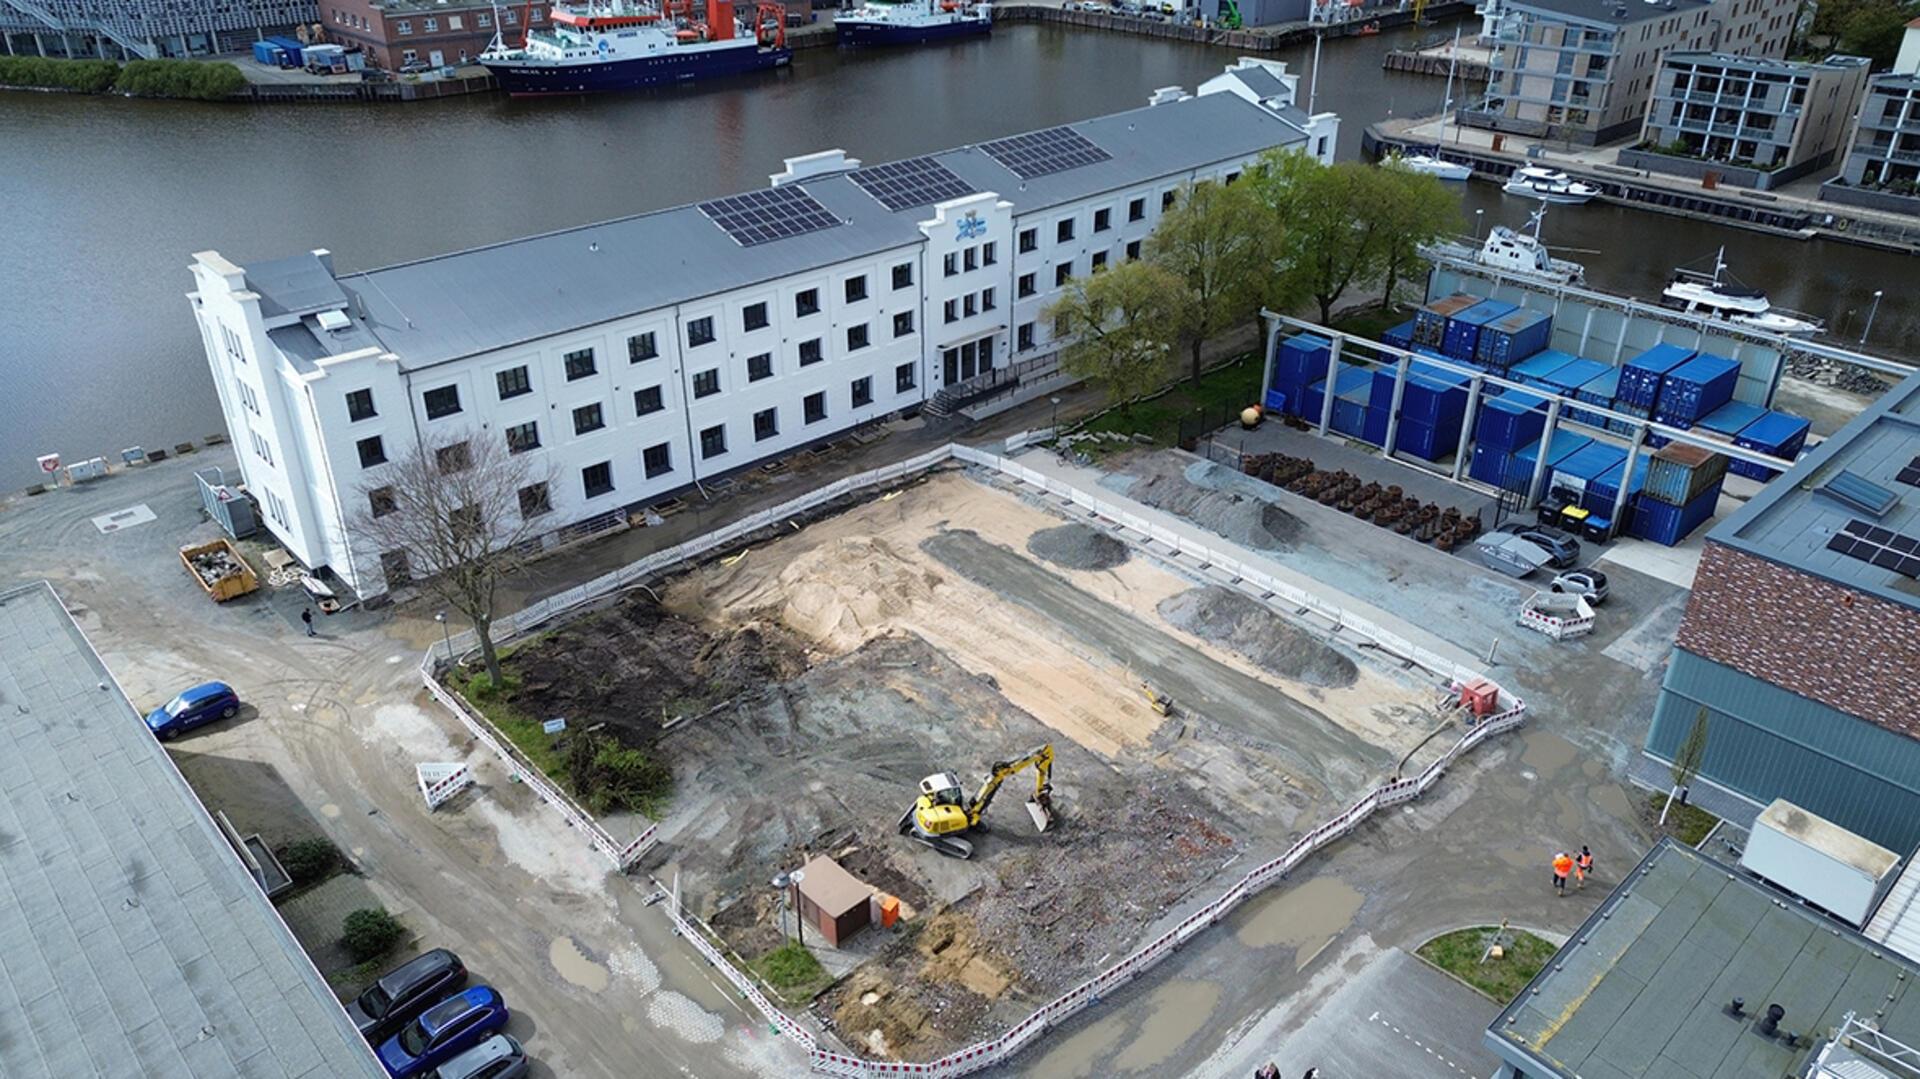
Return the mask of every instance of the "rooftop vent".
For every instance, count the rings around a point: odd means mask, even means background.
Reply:
[[[1826,481],[1818,490],[1822,493],[1877,519],[1885,516],[1900,499],[1897,494],[1848,470],[1842,470]]]
[[[350,321],[342,310],[326,310],[318,313],[316,319],[321,328],[330,333],[337,333],[346,329],[351,325]]]
[[[1773,1037],[1777,1036],[1780,1021],[1784,1018],[1785,1012],[1784,1008],[1776,1003],[1767,1005],[1765,1016],[1759,1023],[1759,1032],[1768,1037]]]
[[[1731,1001],[1727,1008],[1727,1013],[1736,1018],[1744,1016],[1744,998],[1736,996]]]

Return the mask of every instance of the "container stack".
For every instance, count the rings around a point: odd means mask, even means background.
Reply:
[[[1571,455],[1594,444],[1591,438],[1558,428],[1549,438],[1538,439],[1516,451],[1509,462],[1502,485],[1505,489],[1524,495],[1531,484],[1536,463],[1544,452],[1548,474]]]
[[[1621,371],[1618,367],[1608,366],[1601,374],[1583,383],[1574,393],[1575,398],[1581,402],[1608,409],[1612,409]],[[1624,422],[1608,420],[1598,413],[1580,409],[1571,409],[1567,414],[1570,419],[1598,428],[1625,434],[1629,431]]]
[[[1380,339],[1384,344],[1403,349],[1410,349],[1412,345],[1415,324],[1415,320],[1409,320],[1384,332]]]
[[[1607,522],[1617,528],[1625,528],[1631,515],[1633,498],[1642,490],[1651,459],[1647,454],[1636,455],[1632,475],[1626,475],[1624,458],[1589,480],[1581,499],[1582,506],[1592,515],[1590,521],[1609,519],[1614,514],[1622,482],[1626,484],[1628,499],[1618,508],[1623,520]]]
[[[1475,433],[1475,445],[1468,473],[1478,481],[1497,487],[1504,483],[1508,466],[1516,449],[1538,439],[1544,431],[1546,399],[1521,391],[1511,391],[1497,398],[1484,399],[1479,411]]]
[[[1660,396],[1662,383],[1668,373],[1693,358],[1695,351],[1670,344],[1660,344],[1631,359],[1622,367],[1616,390],[1615,411],[1641,418],[1651,418]]]
[[[1482,327],[1476,344],[1473,358],[1488,369],[1501,372],[1547,348],[1551,340],[1553,326],[1550,314],[1521,308],[1500,316]]]
[[[1545,350],[1513,366],[1508,373],[1509,377],[1525,385],[1543,389],[1552,389],[1547,378],[1566,365],[1576,361],[1576,356],[1556,350]]]
[[[1631,535],[1669,546],[1677,545],[1715,513],[1727,469],[1727,457],[1695,446],[1672,444],[1657,450],[1651,457],[1641,491],[1632,498],[1633,512],[1626,527]]]
[[[1659,424],[1690,430],[1695,423],[1732,400],[1738,381],[1740,365],[1737,361],[1701,352],[1690,360],[1673,368],[1664,376],[1652,417]]]
[[[1746,427],[1768,412],[1758,406],[1739,401],[1730,401],[1697,421],[1693,428],[1704,434],[1731,443]]]
[[[1480,298],[1464,293],[1456,293],[1425,305],[1416,312],[1411,343],[1442,350],[1448,322],[1455,316],[1481,302]]]
[[[1488,299],[1461,311],[1448,319],[1440,349],[1446,358],[1471,361],[1475,358],[1482,330],[1486,325],[1516,311],[1517,305],[1504,301]]]
[[[1566,503],[1585,505],[1585,497],[1588,487],[1601,476],[1614,469],[1623,468],[1627,452],[1622,448],[1608,443],[1593,442],[1569,455],[1553,466],[1547,489]]]
[[[1387,452],[1407,452],[1433,462],[1451,455],[1457,446],[1464,419],[1469,377],[1415,360],[1410,365],[1400,404],[1400,420],[1395,436],[1395,443]],[[1373,375],[1363,439],[1375,445],[1385,445],[1398,371],[1394,366],[1378,368]]]
[[[1304,397],[1307,385],[1325,379],[1331,343],[1328,339],[1317,335],[1300,333],[1279,341],[1273,367],[1273,381],[1266,394],[1265,405],[1269,410],[1297,416],[1305,415]]]
[[[1354,366],[1343,365],[1337,374],[1333,394],[1334,398],[1330,428],[1355,439],[1363,437],[1373,375],[1370,371]],[[1327,380],[1323,378],[1307,386],[1302,396],[1302,417],[1310,424],[1319,423],[1327,392]]]
[[[1736,446],[1767,454],[1789,462],[1797,458],[1804,447],[1810,428],[1810,420],[1777,411],[1767,411],[1740,431],[1733,441]],[[1742,461],[1731,461],[1727,468],[1736,474],[1764,481],[1779,475],[1779,470]]]

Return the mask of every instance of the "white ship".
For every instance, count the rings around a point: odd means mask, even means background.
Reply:
[[[1579,263],[1554,257],[1539,235],[1546,211],[1544,205],[1530,216],[1530,232],[1519,231],[1503,225],[1495,225],[1485,240],[1476,247],[1462,239],[1434,244],[1428,251],[1433,255],[1469,262],[1504,275],[1529,278],[1552,284],[1580,286],[1584,284],[1584,266]]]
[[[1601,193],[1599,187],[1572,179],[1565,172],[1540,166],[1526,166],[1515,171],[1502,188],[1506,193],[1538,199],[1549,203],[1572,205],[1584,204]]]
[[[618,91],[743,73],[787,65],[791,55],[784,38],[785,8],[764,0],[740,0],[753,15],[736,17],[734,0],[705,0],[704,11],[694,11],[693,0],[595,0],[583,7],[552,5],[552,28],[545,31],[529,30],[520,46],[508,46],[499,33],[479,60],[512,97]]]
[[[992,26],[991,4],[961,0],[866,0],[861,6],[836,16],[837,41],[840,45],[859,47],[924,44],[929,42],[989,34]]]
[[[1682,268],[1677,269],[1663,291],[1663,304],[1689,313],[1701,314],[1766,332],[1793,335],[1817,334],[1824,328],[1821,321],[1810,316],[1774,307],[1763,290],[1748,287],[1729,280],[1722,247],[1715,257],[1713,270],[1709,273]]]
[[[1465,181],[1471,178],[1472,170],[1470,166],[1446,160],[1432,154],[1415,154],[1403,156],[1398,155],[1388,158],[1392,163],[1408,170],[1432,176],[1444,181]]]

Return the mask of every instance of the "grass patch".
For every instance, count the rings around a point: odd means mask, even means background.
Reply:
[[[826,988],[833,979],[806,946],[793,941],[788,941],[755,961],[754,967],[764,980],[788,999],[810,999]]]
[[[1209,429],[1229,421],[1243,407],[1259,402],[1262,365],[1256,353],[1248,353],[1206,372],[1198,383],[1183,379],[1155,398],[1115,407],[1088,420],[1082,430],[1147,436],[1159,445],[1170,445],[1178,441],[1181,421],[1201,417],[1217,422],[1208,423]],[[1096,445],[1089,442],[1083,449]]]
[[[1680,842],[1692,847],[1697,847],[1720,821],[1718,817],[1692,804],[1676,804],[1668,815],[1663,830]],[[1647,804],[1648,822],[1656,827],[1668,799],[1666,794],[1657,793],[1649,796]]]
[[[545,775],[566,785],[568,777],[567,756],[556,744],[560,736],[545,734],[540,720],[523,714],[493,689],[484,671],[471,672],[456,668],[443,675],[445,683],[462,694],[474,708],[482,712],[494,727],[509,739],[531,763]]]
[[[1361,310],[1349,312],[1331,322],[1332,328],[1377,341],[1388,330],[1408,320],[1410,316],[1398,309],[1382,310],[1376,305],[1370,305]]]
[[[1493,927],[1474,927],[1444,934],[1425,943],[1416,951],[1420,957],[1459,979],[1503,1006],[1512,1000],[1557,952],[1556,945],[1525,931],[1509,928],[1503,931]],[[1496,932],[1500,933],[1505,952],[1501,958],[1480,962]]]

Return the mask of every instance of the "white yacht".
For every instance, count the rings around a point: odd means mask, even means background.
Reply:
[[[1446,160],[1432,154],[1415,154],[1411,155],[1394,155],[1388,159],[1397,166],[1416,172],[1432,176],[1444,181],[1465,181],[1471,179],[1472,171],[1470,166]]]
[[[1572,205],[1584,204],[1601,193],[1599,188],[1590,184],[1574,180],[1564,172],[1540,166],[1525,166],[1515,171],[1502,188],[1506,193],[1538,199],[1549,203]]]
[[[1531,234],[1496,224],[1473,258],[1476,263],[1502,272],[1522,275],[1565,285],[1580,285],[1584,283],[1584,266],[1580,263],[1553,257],[1539,235],[1546,210],[1544,206],[1530,215]]]
[[[1808,335],[1820,332],[1824,327],[1820,320],[1804,314],[1774,307],[1764,291],[1742,285],[1729,279],[1722,249],[1716,254],[1711,274],[1678,267],[1663,292],[1663,304],[1690,313],[1702,314],[1761,331],[1792,335]]]

